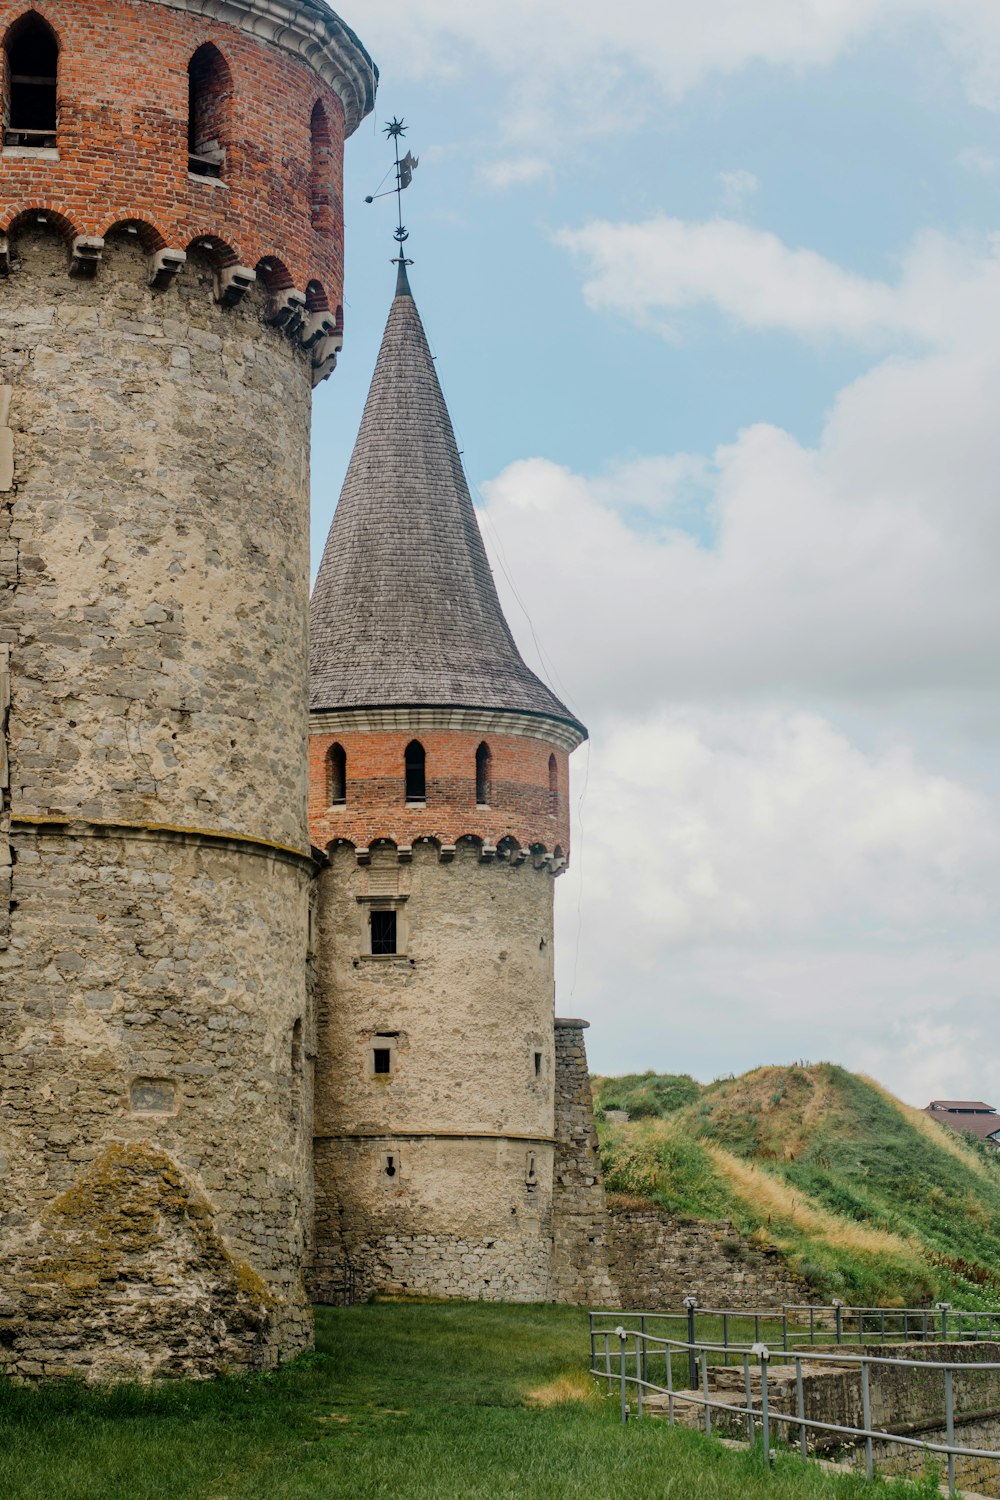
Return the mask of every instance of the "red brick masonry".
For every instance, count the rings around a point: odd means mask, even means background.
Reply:
[[[427,729],[416,733],[383,731],[315,734],[310,737],[309,818],[312,842],[322,849],[338,838],[366,848],[381,837],[405,846],[427,836],[452,845],[462,836],[475,836],[494,846],[506,837],[525,849],[539,844],[547,851],[569,854],[568,754],[534,738],[490,733],[486,738],[491,754],[489,807],[476,805],[476,750],[485,737],[481,733]],[[411,738],[418,738],[426,753],[426,804],[422,807],[405,804],[404,751]],[[346,751],[346,802],[341,808],[328,806],[327,751],[336,741]],[[549,755],[556,760],[556,794],[552,798],[549,788]]]
[[[345,125],[341,100],[307,63],[232,26],[144,0],[43,0],[39,5],[0,4],[0,37],[31,8],[51,26],[59,42],[57,160],[4,152],[0,160],[0,231],[9,233],[20,215],[43,208],[68,235],[104,235],[118,222],[140,223],[147,248],[188,248],[197,238],[210,238],[220,263],[254,267],[271,289],[292,285],[310,294],[310,308],[336,311],[343,299],[342,166]],[[188,175],[188,62],[197,48],[208,41],[219,48],[232,80],[224,102],[226,161],[223,182]],[[314,157],[329,176],[329,191],[317,196],[313,173]]]

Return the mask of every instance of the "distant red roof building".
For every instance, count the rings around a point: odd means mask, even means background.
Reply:
[[[1000,1148],[1000,1116],[994,1107],[981,1100],[933,1100],[923,1111],[942,1124],[946,1125],[958,1132],[971,1132],[981,1140],[989,1140]]]

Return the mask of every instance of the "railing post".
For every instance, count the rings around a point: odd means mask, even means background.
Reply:
[[[863,1425],[865,1429],[866,1477],[870,1482],[873,1477],[873,1447],[871,1433],[871,1412],[868,1361],[862,1358],[861,1369],[862,1403]]]
[[[723,1312],[723,1333],[724,1355],[724,1365],[728,1367],[728,1347],[729,1343],[728,1332],[729,1315],[728,1312]]]
[[[946,1435],[948,1450],[947,1460],[948,1494],[951,1500],[956,1496],[955,1479],[953,1371],[949,1368],[945,1372]]]
[[[635,1335],[636,1353],[637,1413],[637,1417],[641,1419],[643,1415],[643,1382],[645,1378],[645,1342],[640,1333]]]
[[[815,1344],[815,1308],[811,1305],[809,1310],[810,1336],[810,1344]]]
[[[688,1381],[689,1389],[696,1389],[698,1384],[697,1375],[697,1360],[694,1348],[695,1336],[695,1316],[697,1305],[697,1297],[692,1295],[684,1298],[683,1303],[687,1310],[688,1338]]]
[[[936,1306],[941,1315],[941,1336],[942,1342],[946,1342],[948,1337],[948,1314],[951,1304],[947,1302],[938,1302]]]
[[[843,1303],[838,1299],[834,1299],[832,1306],[835,1314],[835,1327],[836,1333],[835,1340],[838,1347],[842,1342],[842,1311]]]
[[[620,1401],[621,1423],[626,1424],[628,1415],[626,1382],[627,1378],[626,1365],[626,1349],[627,1333],[620,1324],[615,1331],[619,1339],[620,1355]]]
[[[769,1404],[768,1393],[768,1369],[769,1351],[767,1347],[760,1343],[755,1343],[751,1352],[759,1357],[761,1368],[761,1403],[763,1452],[765,1463],[770,1464]]]
[[[673,1387],[672,1362],[672,1345],[666,1344],[666,1379],[668,1398],[668,1417],[669,1425],[673,1426],[675,1421]]]
[[[787,1305],[782,1304],[782,1331],[783,1349],[787,1349],[788,1345]]]
[[[647,1356],[646,1333],[646,1316],[643,1314],[640,1321],[641,1333],[641,1377],[644,1382],[647,1378]]]
[[[801,1363],[801,1357],[797,1355],[795,1359],[796,1377],[796,1395],[797,1415],[799,1419],[800,1451],[803,1459],[808,1458],[807,1435],[807,1430],[804,1424],[805,1411],[804,1406],[804,1393]]]
[[[711,1407],[709,1403],[707,1351],[702,1351],[700,1355],[702,1384],[702,1392],[704,1400],[704,1420],[706,1435],[711,1435]]]
[[[746,1419],[747,1423],[748,1443],[752,1446],[754,1439],[754,1426],[752,1394],[749,1359],[749,1354],[745,1353],[743,1355],[745,1402],[747,1409]]]

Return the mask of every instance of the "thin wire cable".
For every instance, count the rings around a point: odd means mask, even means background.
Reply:
[[[468,466],[463,463],[463,470],[477,509],[477,514],[486,524],[496,545],[496,553],[501,569],[513,596],[527,623],[539,662],[570,709],[579,717],[579,713],[572,696],[566,688],[552,659],[542,645],[527,607],[517,588],[507,562],[505,549],[497,526],[487,507],[479,486],[469,479]],[[445,403],[448,409],[460,448],[460,457],[465,455],[465,442],[460,429],[456,423],[444,388],[436,354],[431,350]]]

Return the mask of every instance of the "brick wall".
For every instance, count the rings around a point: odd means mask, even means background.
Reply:
[[[114,223],[135,220],[150,226],[149,244],[186,249],[195,239],[213,237],[223,261],[255,267],[268,258],[267,275],[274,285],[322,286],[316,306],[340,306],[343,280],[342,173],[345,114],[339,95],[304,61],[248,35],[238,27],[144,0],[48,0],[43,10],[59,41],[57,159],[4,152],[0,160],[0,231],[7,231],[25,209],[47,209],[67,234],[103,235]],[[223,182],[188,175],[188,63],[206,41],[218,48],[232,83],[224,105],[226,159]],[[311,121],[315,104],[322,104],[330,144],[322,166],[329,173],[327,213],[313,217]],[[19,1],[0,5],[0,36],[27,7]]]
[[[565,751],[528,736],[435,729],[417,731],[324,733],[310,736],[309,815],[312,842],[323,848],[341,838],[364,848],[380,837],[405,845],[430,837],[451,845],[463,836],[474,836],[493,846],[509,836],[526,848],[536,844],[569,856],[568,756]],[[420,808],[405,804],[404,757],[407,744],[416,736],[426,751],[426,805]],[[328,806],[327,754],[334,742],[343,745],[348,760],[345,806]],[[490,807],[476,804],[476,750],[485,739],[491,751]],[[552,799],[549,789],[549,755],[555,755],[557,792]]]

